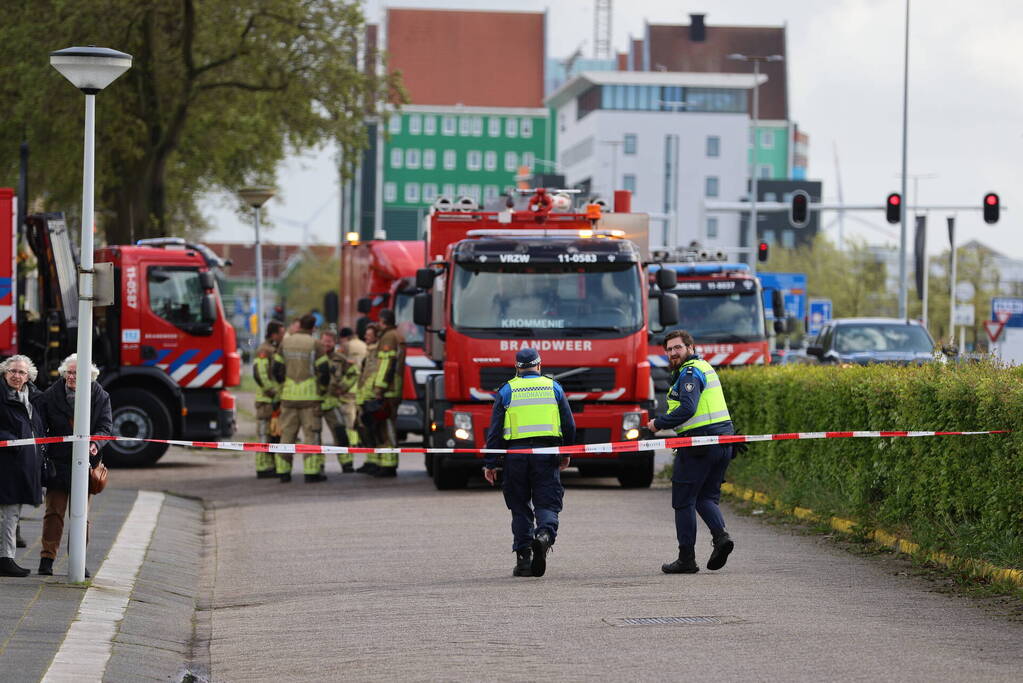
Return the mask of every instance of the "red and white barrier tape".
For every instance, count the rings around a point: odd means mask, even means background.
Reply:
[[[275,444],[240,442],[217,442],[135,438],[106,436],[68,436],[0,441],[0,447],[74,442],[80,440],[107,441],[146,441],[179,446],[251,452],[331,454],[408,453],[474,454],[480,457],[490,454],[501,454],[511,452],[545,454],[586,455],[590,457],[612,457],[616,453],[644,451],[671,448],[681,448],[723,444],[750,443],[769,441],[853,438],[920,437],[935,436],[964,436],[998,434],[1009,434],[1010,430],[986,431],[866,431],[810,432],[756,435],[731,435],[680,437],[568,446],[522,449],[428,448],[384,448],[321,446],[298,444]]]

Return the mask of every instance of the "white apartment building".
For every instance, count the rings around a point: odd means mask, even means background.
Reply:
[[[549,96],[545,102],[552,111],[555,129],[558,171],[564,174],[568,184],[611,200],[615,188],[633,191],[633,211],[651,214],[651,246],[677,246],[696,241],[709,250],[752,245],[755,235],[741,244],[739,214],[704,212],[703,200],[737,201],[748,195],[751,90],[755,82],[753,74],[601,71],[581,73]]]

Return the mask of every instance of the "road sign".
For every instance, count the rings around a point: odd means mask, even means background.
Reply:
[[[1004,323],[1006,327],[1013,328],[1023,328],[1023,298],[1015,297],[996,297],[992,299],[992,320],[1001,320],[998,316],[1001,313],[1008,313],[1009,317]]]
[[[975,293],[975,289],[972,283],[968,281],[961,281],[956,284],[955,291],[957,301],[966,302],[972,299]]]
[[[972,304],[964,304],[960,303],[955,305],[954,316],[954,325],[973,327],[975,324],[975,306]]]
[[[782,273],[758,272],[757,277],[762,281],[764,305],[767,321],[773,320],[772,298],[772,290],[777,289],[782,291],[785,304],[786,315],[802,321],[806,316],[807,294],[807,276],[803,273]]]
[[[1011,317],[1012,314],[1008,311],[1001,310],[995,312],[995,317],[997,321],[1003,324],[1007,323]]]
[[[1005,324],[994,320],[985,320],[983,323],[986,331],[991,342],[993,343],[997,342],[1005,327]]]
[[[828,299],[811,299],[809,302],[809,312],[807,324],[807,336],[814,337],[819,333],[825,322],[831,320],[832,316],[832,301]]]

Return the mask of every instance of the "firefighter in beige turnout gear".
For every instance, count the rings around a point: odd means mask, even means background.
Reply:
[[[396,328],[394,311],[390,309],[383,309],[378,316],[383,330],[376,351],[378,366],[373,385],[374,398],[381,402],[380,417],[376,422],[376,445],[391,448],[397,448],[396,421],[398,407],[401,401],[405,363],[406,344],[403,336]],[[395,477],[398,466],[398,452],[379,453],[380,469],[373,475],[379,477]]]
[[[321,401],[317,391],[315,364],[318,353],[317,344],[312,335],[315,324],[315,316],[308,314],[301,318],[300,327],[297,333],[285,336],[280,348],[278,361],[274,364],[275,376],[283,382],[281,420],[281,441],[287,444],[295,443],[300,429],[306,445],[321,445]],[[303,457],[303,470],[307,484],[327,479],[324,470],[325,455],[305,453]],[[290,482],[291,477],[292,459],[289,454],[277,454],[277,470],[283,483]]]

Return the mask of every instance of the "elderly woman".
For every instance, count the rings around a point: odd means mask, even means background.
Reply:
[[[42,487],[41,478],[44,446],[24,445],[13,447],[0,448],[0,576],[26,576],[31,572],[15,563],[16,531],[22,504],[39,505],[42,501]],[[4,380],[0,384],[0,440],[10,440],[42,437],[46,434],[44,424],[38,411],[33,408],[32,401],[40,395],[33,383],[37,375],[36,367],[27,356],[15,355],[0,363],[0,374]]]
[[[53,566],[63,533],[64,519],[70,499],[73,443],[68,443],[51,444],[48,454],[55,466],[56,474],[47,484],[39,566],[38,573],[42,575],[53,575]],[[37,398],[36,406],[45,424],[48,436],[62,436],[74,434],[74,404],[79,370],[76,354],[71,354],[58,367],[59,379]],[[92,364],[88,379],[91,383],[90,435],[110,435],[112,431],[111,403],[108,393],[95,381],[100,371]],[[89,445],[90,467],[94,467],[101,461],[100,450],[106,442],[90,441]]]

